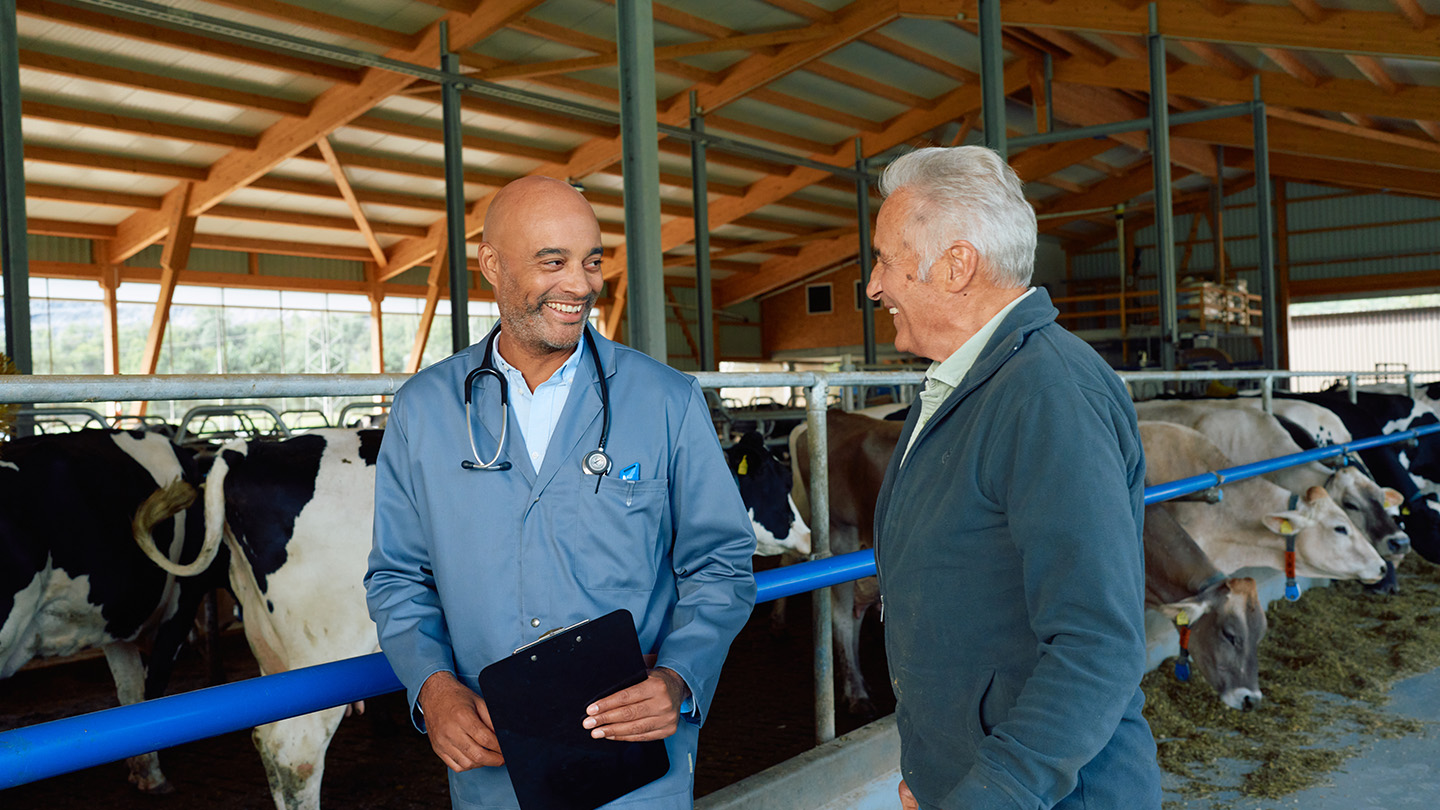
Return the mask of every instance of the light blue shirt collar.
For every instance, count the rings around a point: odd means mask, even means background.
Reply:
[[[497,348],[493,353],[496,369],[505,376],[509,383],[509,403],[523,436],[533,469],[538,473],[542,465],[551,439],[568,397],[578,364],[586,351],[587,335],[582,331],[580,341],[560,368],[531,392],[522,372],[507,362]]]

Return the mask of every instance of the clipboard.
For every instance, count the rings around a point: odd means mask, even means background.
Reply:
[[[482,669],[478,678],[521,810],[592,810],[666,775],[670,765],[663,741],[627,742],[592,738],[582,724],[588,705],[619,690],[643,682],[647,674],[631,612],[621,609],[549,635]]]

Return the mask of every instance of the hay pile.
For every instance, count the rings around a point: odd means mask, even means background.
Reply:
[[[1173,661],[1148,674],[1142,684],[1147,697],[1145,714],[1156,737],[1161,768],[1183,778],[1180,793],[1198,798],[1236,789],[1245,797],[1273,799],[1327,781],[1327,775],[1356,753],[1355,742],[1417,733],[1422,723],[1382,711],[1391,686],[1400,679],[1440,667],[1440,568],[1411,555],[1401,567],[1401,594],[1393,596],[1370,596],[1354,581],[1309,591],[1296,603],[1278,602],[1268,607],[1269,630],[1260,647],[1260,684],[1266,698],[1257,710],[1241,712],[1226,708],[1201,677],[1182,683],[1173,677]],[[1243,777],[1225,777],[1215,765],[1221,760],[1238,760]]]

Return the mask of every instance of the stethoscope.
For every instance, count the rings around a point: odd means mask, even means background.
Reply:
[[[508,381],[505,375],[496,369],[493,358],[494,342],[499,330],[498,326],[488,335],[481,365],[468,373],[464,383],[464,398],[468,437],[474,460],[462,460],[461,467],[467,470],[502,471],[512,469],[511,461],[498,461],[503,453],[508,429]],[[495,455],[489,462],[481,462],[475,441],[471,408],[473,386],[478,377],[492,375],[499,383],[502,412],[502,427]],[[600,385],[602,405],[602,430],[598,446],[582,458],[582,469],[597,477],[597,492],[599,487],[598,477],[607,475],[613,463],[605,451],[610,424],[610,405],[607,382],[593,335],[586,335],[584,341],[589,350]]]

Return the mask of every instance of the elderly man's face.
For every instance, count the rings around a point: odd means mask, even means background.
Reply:
[[[921,281],[918,252],[906,241],[906,227],[913,215],[913,200],[910,192],[902,188],[884,202],[877,217],[874,241],[875,263],[866,292],[869,297],[888,308],[894,320],[896,331],[895,348],[934,360],[945,360],[943,325],[946,321],[942,308],[954,304],[945,300],[933,274],[930,281]]]
[[[487,242],[496,251],[493,267],[484,269],[494,288],[504,334],[537,355],[575,347],[602,285],[600,229],[592,209],[585,200],[564,187],[542,187],[513,201],[503,224]],[[487,264],[482,252],[482,267]]]

